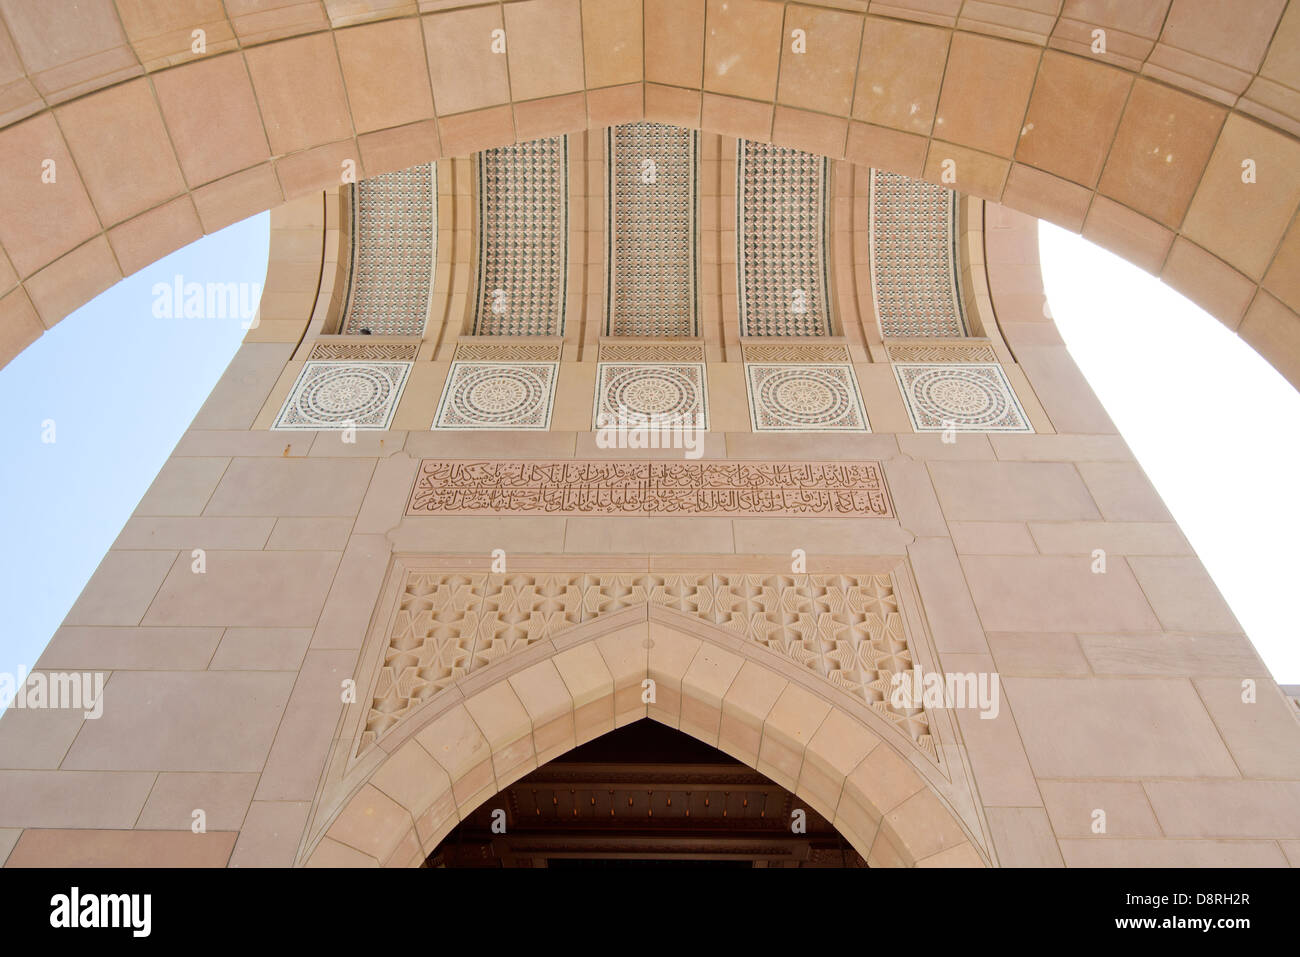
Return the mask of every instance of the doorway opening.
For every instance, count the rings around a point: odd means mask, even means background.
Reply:
[[[866,863],[825,818],[792,793],[729,755],[656,721],[643,719],[582,745],[520,779],[481,805],[454,829],[425,860],[426,867],[615,868],[681,866],[719,868],[762,867],[866,867]]]

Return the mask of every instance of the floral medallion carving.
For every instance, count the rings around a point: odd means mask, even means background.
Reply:
[[[434,430],[545,430],[549,428],[559,363],[553,362],[456,362],[452,364],[433,426]]]
[[[893,368],[914,428],[919,432],[949,431],[984,432],[1033,432],[1032,427],[1000,365],[995,363],[936,364],[932,363],[895,363]]]
[[[353,428],[367,430],[383,430],[388,428],[411,367],[411,362],[309,361],[304,365],[272,428],[278,430],[324,430]]]
[[[746,379],[753,430],[759,432],[866,432],[870,430],[852,366],[848,364],[788,364],[748,363],[746,367]]]

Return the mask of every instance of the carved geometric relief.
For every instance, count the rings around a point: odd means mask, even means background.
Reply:
[[[311,361],[306,362],[273,425],[272,430],[331,430],[353,428],[361,430],[383,430],[388,428],[412,365],[408,362]]]
[[[488,150],[478,154],[478,265],[473,334],[483,336],[563,336],[567,292],[568,224],[568,139],[562,135]]]
[[[756,643],[802,666],[832,686],[864,702],[934,760],[938,754],[925,707],[891,702],[895,674],[909,673],[917,664],[910,647],[891,574],[601,573],[545,573],[489,574],[449,571],[406,570],[354,754],[363,753],[424,702],[467,675],[573,627],[626,608],[648,605],[666,608],[724,628],[746,642]]]
[[[635,362],[650,363],[695,362],[702,363],[706,360],[703,342],[659,342],[625,343],[606,341],[599,343],[598,362]]]
[[[752,426],[755,432],[870,432],[852,364],[801,364],[747,363],[745,367]]]
[[[723,462],[587,460],[469,460],[423,459],[408,502],[406,515],[495,514],[608,515],[645,516],[657,515],[838,516],[892,518],[894,514],[879,462]]]
[[[503,362],[534,361],[559,361],[561,357],[561,343],[491,343],[470,341],[457,344],[454,356],[454,361],[480,361]]]
[[[831,343],[788,343],[754,342],[742,342],[743,361],[752,363],[775,362],[791,363],[796,362],[807,362],[811,363],[826,362],[848,363],[852,358],[846,345]]]
[[[625,420],[631,424],[642,423],[654,426],[707,427],[707,410],[705,368],[704,363],[683,363],[605,362],[598,362],[593,428]]]
[[[427,315],[431,280],[436,259],[437,215],[436,165],[422,164],[408,169],[382,174],[357,183],[354,190],[349,283],[341,330],[344,334],[403,335],[422,336]]]
[[[698,245],[696,181],[698,161],[698,132],[655,123],[631,123],[610,128],[607,143],[608,185],[607,220],[606,335],[660,337],[697,335],[697,299]]]
[[[401,592],[358,750],[363,750],[422,701],[467,674],[533,642],[555,636],[563,628],[581,621],[581,589],[567,576],[539,575],[500,576],[431,574],[409,571]]]
[[[914,428],[918,432],[954,431],[963,432],[1034,432],[1032,427],[1000,365],[996,363],[895,363],[893,370]]]
[[[973,362],[994,363],[998,361],[997,356],[992,346],[986,343],[943,342],[936,340],[929,343],[905,344],[888,343],[886,347],[891,361],[901,363],[936,363]]]
[[[559,365],[555,362],[456,362],[452,364],[434,422],[433,430],[548,430],[550,423]]]
[[[869,218],[869,255],[873,292],[882,335],[886,337],[960,337],[968,335],[960,292],[956,246],[956,193],[943,187],[873,168],[870,183]]]
[[[738,142],[737,187],[737,233],[740,327],[742,336],[824,336],[830,334],[830,309],[828,295],[827,219],[828,159],[811,154],[742,139]]]
[[[365,343],[318,341],[313,345],[308,358],[314,360],[335,360],[410,361],[418,358],[419,342],[397,342]]]

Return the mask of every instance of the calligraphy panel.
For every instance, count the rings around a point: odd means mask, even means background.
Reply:
[[[407,515],[526,514],[537,515],[710,516],[895,517],[879,462],[712,462],[580,460],[558,461],[513,461],[424,459],[421,464],[407,507]]]

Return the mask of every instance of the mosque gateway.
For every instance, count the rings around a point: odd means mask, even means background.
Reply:
[[[93,295],[204,234],[270,209],[270,257],[260,298],[163,284],[156,307],[179,319],[214,297],[246,314],[244,342],[32,669],[46,700],[76,690],[76,708],[12,703],[0,724],[0,854],[7,866],[404,867],[1285,867],[1300,863],[1300,729],[1295,702],[1277,685],[1069,354],[1047,309],[1039,267],[1038,218],[1065,226],[1164,278],[1300,384],[1300,6],[1293,2],[958,0],[518,0],[480,5],[366,0],[25,3],[0,1],[0,351],[7,362]]]

